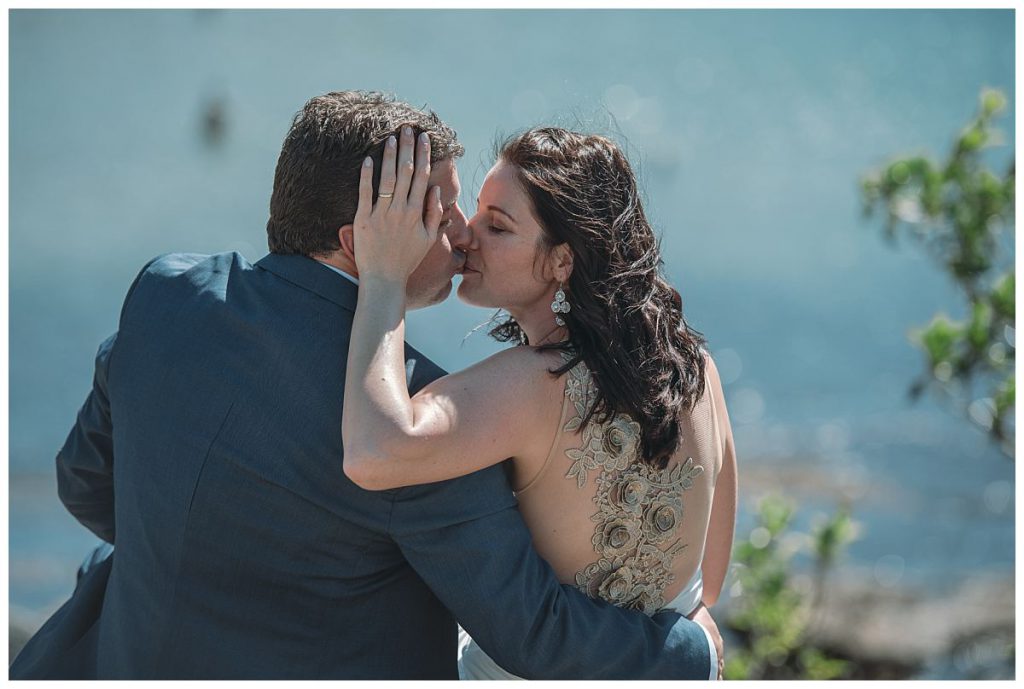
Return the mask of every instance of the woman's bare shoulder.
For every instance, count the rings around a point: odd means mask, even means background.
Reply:
[[[562,367],[565,362],[559,351],[541,350],[527,346],[517,346],[497,352],[455,375],[451,382],[469,388],[491,391],[512,407],[520,408],[529,413],[544,415],[550,412],[551,403],[561,399],[564,390],[565,376],[553,375],[552,372]]]
[[[551,370],[562,366],[565,362],[559,350],[545,350],[530,346],[522,345],[502,350],[486,358],[476,365],[484,364],[497,367],[519,369],[524,371],[538,371]]]
[[[490,375],[496,375],[531,385],[546,383],[554,383],[561,377],[552,373],[562,367],[566,361],[559,350],[542,350],[528,346],[517,346],[497,352],[469,368],[467,372],[475,370]]]

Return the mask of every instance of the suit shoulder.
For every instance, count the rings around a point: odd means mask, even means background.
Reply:
[[[136,303],[141,299],[150,304],[162,297],[181,296],[218,288],[225,283],[228,275],[237,270],[252,270],[252,266],[237,252],[208,255],[193,253],[170,253],[159,255],[148,262],[139,272],[127,292],[121,312],[122,327],[131,303]]]
[[[172,277],[188,272],[219,272],[232,267],[239,267],[252,268],[247,260],[236,252],[228,252],[216,254],[180,253],[169,253],[160,255],[152,259],[145,265],[140,274],[147,274],[166,277]]]
[[[195,285],[202,285],[236,270],[252,270],[252,266],[246,259],[236,252],[209,255],[192,253],[169,253],[158,256],[147,263],[139,273],[128,293],[128,299],[141,283],[153,285],[171,282],[177,283],[186,282]]]

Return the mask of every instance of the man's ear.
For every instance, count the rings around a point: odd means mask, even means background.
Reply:
[[[338,235],[341,251],[355,266],[354,245],[354,230],[352,224],[347,224],[339,227]]]
[[[568,281],[573,269],[573,254],[567,243],[562,243],[553,248],[551,256],[552,260],[551,266],[553,275],[556,280],[563,283]]]

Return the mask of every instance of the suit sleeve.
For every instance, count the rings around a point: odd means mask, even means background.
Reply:
[[[97,536],[110,543],[114,543],[114,509],[112,424],[107,383],[107,376],[110,354],[116,340],[116,333],[101,344],[96,357],[93,387],[78,414],[76,421],[56,459],[58,491],[61,501],[73,516]]]
[[[113,429],[108,381],[110,359],[117,337],[116,332],[101,344],[96,355],[93,385],[63,446],[56,456],[58,494],[63,504],[78,521],[104,541],[113,544],[115,535],[113,463],[114,462]],[[121,310],[120,323],[124,327],[126,310],[133,295],[149,269],[163,257],[158,256],[147,263],[136,276],[129,288]]]
[[[407,560],[484,651],[508,671],[528,679],[708,679],[711,667],[710,648],[701,626],[675,613],[664,613],[651,617],[588,598],[573,587],[560,585],[551,567],[537,554],[502,470],[497,466],[451,481],[397,491],[392,514],[392,534]]]

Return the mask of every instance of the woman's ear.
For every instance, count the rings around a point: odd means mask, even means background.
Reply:
[[[563,243],[556,246],[552,251],[552,271],[554,278],[560,282],[564,283],[568,281],[573,269],[573,254],[567,243]]]

